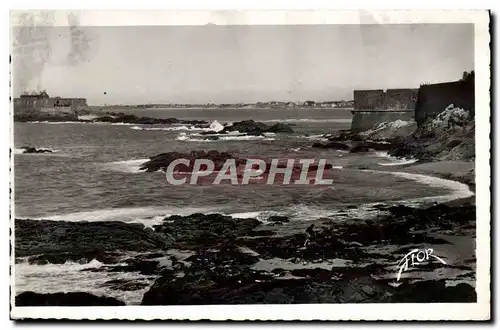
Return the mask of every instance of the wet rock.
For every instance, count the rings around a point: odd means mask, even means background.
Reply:
[[[222,132],[223,133],[234,131],[238,131],[241,133],[246,133],[250,135],[261,135],[264,133],[293,133],[293,129],[289,125],[280,123],[270,126],[260,122],[256,122],[253,120],[243,120],[245,121],[236,122],[229,126],[225,126]]]
[[[244,163],[244,160],[237,159],[227,152],[220,152],[215,150],[207,151],[199,150],[186,153],[172,152],[164,153],[151,157],[150,160],[142,164],[139,168],[139,170],[144,170],[147,172],[153,172],[161,170],[165,171],[171,162],[177,159],[185,159],[189,160],[189,165],[180,164],[176,166],[176,171],[183,172],[193,172],[194,161],[197,159],[208,159],[214,162],[216,171],[221,169],[225,162],[229,159],[234,159],[237,166],[240,164]]]
[[[123,262],[128,264],[123,266],[123,265],[108,267],[102,270],[109,272],[137,272],[144,275],[152,275],[156,274],[159,266],[159,261],[153,260],[129,259]]]
[[[162,224],[154,226],[155,231],[175,240],[176,244],[180,246],[187,245],[195,246],[200,245],[207,247],[220,244],[233,242],[238,236],[244,236],[261,223],[260,221],[251,218],[247,219],[235,219],[229,216],[225,216],[220,214],[204,214],[199,213],[186,216],[172,216],[164,219]]]
[[[136,291],[141,290],[147,287],[149,284],[144,282],[140,282],[132,280],[116,279],[118,280],[112,280],[108,281],[103,284],[103,287],[107,287],[113,290],[126,291]]]
[[[35,263],[62,263],[67,260],[73,261],[95,259],[105,263],[114,261],[113,251],[142,251],[155,250],[166,247],[171,242],[168,237],[144,230],[144,226],[140,224],[130,224],[116,221],[102,222],[74,222],[39,220],[15,219],[15,230],[16,234],[15,251],[17,257],[40,255],[31,259]]]
[[[250,265],[259,261],[258,257],[254,255],[242,252],[236,245],[226,245],[214,250],[201,249],[197,251],[197,253],[187,258],[186,261],[191,262],[193,269],[195,268],[208,269],[214,267],[220,267]]]
[[[131,114],[112,112],[106,114],[108,115],[100,116],[92,120],[94,122],[124,123],[135,124],[155,125],[156,124],[175,124],[198,125],[208,125],[208,122],[201,120],[182,120],[174,118],[160,118],[142,117]]]
[[[28,146],[24,146],[20,148],[23,149],[23,153],[25,154],[36,153],[50,153],[54,152],[50,149],[38,148]]]
[[[278,222],[282,223],[289,222],[289,221],[288,217],[284,216],[270,216],[267,220],[271,222]]]
[[[16,306],[123,306],[126,304],[114,298],[108,297],[100,297],[89,293],[83,292],[58,293],[44,294],[27,291],[16,296],[15,301]]]
[[[105,264],[115,263],[120,256],[120,254],[115,252],[111,252],[100,250],[90,250],[86,251],[76,252],[66,252],[46,253],[39,255],[27,257],[30,264],[42,265],[49,264],[63,264],[67,262],[73,262],[83,264],[89,263],[90,261],[95,260]]]
[[[346,144],[338,142],[333,141],[324,144],[320,143],[317,142],[312,145],[313,148],[331,149],[338,150],[343,150],[347,151],[350,150],[350,146]]]
[[[403,285],[397,288],[398,289],[390,299],[388,299],[388,302],[399,303],[421,303],[425,302],[428,303],[437,302],[441,303],[452,302],[477,302],[477,297],[475,289],[470,285],[463,283],[458,284],[453,287],[445,287],[445,281],[422,281],[417,283]]]
[[[283,273],[279,269],[273,270],[274,275],[268,275],[246,269],[242,269],[235,273],[214,275],[210,273],[200,272],[189,274],[179,279],[167,275],[157,280],[151,288],[144,296],[142,305],[229,304],[273,304],[306,303],[377,302],[384,299],[388,296],[388,291],[373,280],[365,273],[354,278],[350,277],[349,274],[340,274],[341,281],[336,273],[322,269],[312,269],[292,270],[292,276],[300,275],[308,278],[292,278],[286,279],[275,275]]]
[[[387,151],[392,149],[393,148],[392,144],[388,143],[377,142],[371,141],[364,141],[358,143],[350,149],[350,153],[366,152],[374,150],[377,151]]]
[[[74,121],[78,121],[78,116],[75,114],[66,113],[62,113],[55,115],[50,114],[46,113],[25,113],[23,114],[14,114],[14,122],[57,122]]]

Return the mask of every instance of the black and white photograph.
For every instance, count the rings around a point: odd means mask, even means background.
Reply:
[[[484,320],[490,319],[490,163],[490,84],[489,15],[487,11],[425,13],[401,12],[302,13],[224,12],[174,13],[169,12],[11,11],[10,88],[11,318],[212,319],[209,310],[226,319],[282,319],[287,307],[290,319],[425,319]]]

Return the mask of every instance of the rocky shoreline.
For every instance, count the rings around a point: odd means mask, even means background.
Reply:
[[[475,161],[475,125],[474,120],[470,120],[470,115],[468,111],[450,106],[434,118],[430,118],[418,126],[413,122],[398,121],[390,123],[384,123],[368,131],[359,133],[353,133],[349,130],[344,130],[335,135],[325,135],[326,143],[315,143],[311,146],[318,148],[341,150],[352,152],[386,151],[390,155],[396,157],[417,159],[421,162],[446,161]]]
[[[454,280],[475,277],[475,259],[445,265],[432,262],[418,269],[411,270],[398,286],[394,286],[397,262],[413,247],[447,245],[453,244],[439,236],[454,235],[475,235],[475,205],[470,201],[455,205],[439,204],[426,209],[380,204],[373,207],[380,210],[380,215],[370,220],[348,218],[344,221],[333,223],[330,219],[316,220],[315,238],[312,244],[304,246],[306,237],[302,225],[290,221],[285,217],[271,217],[264,223],[256,219],[237,219],[219,214],[198,214],[166,217],[160,224],[147,229],[141,225],[116,222],[70,222],[15,219],[16,238],[15,247],[17,262],[27,262],[31,264],[63,264],[67,262],[87,263],[95,259],[105,265],[92,271],[109,272],[137,272],[154,276],[155,280],[143,296],[142,305],[224,304],[257,303],[338,303],[380,302],[470,302],[476,300],[475,288],[465,282],[448,287],[446,276],[428,279],[413,272],[424,271],[441,273],[448,271],[455,272]],[[15,298],[24,305],[103,305],[122,303],[75,293],[39,294],[24,292]],[[140,283],[116,281],[108,284],[119,290],[137,290],[145,287]],[[393,247],[388,254],[387,247]]]
[[[135,273],[150,277],[150,282],[121,279],[110,280],[100,285],[118,292],[144,292],[140,305],[258,304],[317,303],[475,302],[477,298],[474,286],[476,275],[475,239],[476,218],[475,197],[419,208],[381,203],[370,207],[377,215],[367,220],[353,215],[354,205],[343,210],[332,210],[333,217],[306,221],[292,221],[284,216],[274,216],[266,219],[236,218],[221,214],[170,215],[151,228],[138,224],[114,221],[80,222],[15,219],[15,247],[16,262],[32,265],[63,265],[70,262],[85,265],[95,260],[101,264],[98,268],[89,267],[80,271],[112,273]],[[418,166],[431,166],[432,162],[474,161],[474,121],[462,121],[463,114],[460,109],[448,108],[442,114],[418,127],[404,126],[406,131],[394,134],[390,125],[367,132],[355,134],[345,131],[323,137],[328,142],[313,144],[315,148],[343,150],[353,153],[384,151],[393,156],[419,159],[413,171],[425,171]],[[37,293],[26,291],[16,295],[16,303],[25,306],[121,305],[126,303],[118,298],[79,292]],[[190,153],[165,153],[152,157],[141,166],[141,170],[152,172],[165,169],[173,160],[180,158],[195,159],[204,158],[213,160],[218,170],[232,154],[215,151],[194,151]],[[433,260],[405,272],[401,281],[395,281],[399,262],[412,249],[430,248],[439,253],[446,253],[447,265]],[[279,124],[270,126],[252,121],[242,121],[223,128],[214,133],[223,134],[234,131],[251,135],[259,135],[271,132],[291,132],[288,126]],[[173,124],[208,125],[199,121],[179,122],[175,119],[155,119],[117,114],[97,119],[102,122],[119,122],[143,124]],[[433,175],[466,183],[473,189],[476,175],[473,170],[457,173],[450,170],[437,171]],[[306,244],[306,229],[312,223],[316,228],[310,244]],[[458,251],[456,240],[466,240],[469,248]],[[180,171],[191,172],[193,167],[188,166]],[[246,159],[237,159],[238,164],[245,164]]]
[[[82,119],[75,113],[63,113],[55,115],[49,114],[33,114],[29,113],[25,114],[14,114],[14,122],[69,122],[92,123],[116,123],[133,124],[156,125],[166,125],[181,124],[192,125],[202,127],[208,127],[209,122],[202,120],[183,120],[175,118],[157,118],[137,116],[136,115],[116,112],[111,112],[107,113],[96,113],[92,119]]]

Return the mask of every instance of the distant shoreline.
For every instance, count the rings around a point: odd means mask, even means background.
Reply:
[[[329,110],[353,110],[353,107],[253,107],[249,106],[241,107],[236,106],[234,107],[216,107],[218,106],[210,107],[191,106],[187,107],[174,107],[170,106],[160,107],[148,107],[125,105],[119,106],[121,105],[113,106],[88,106],[92,110],[107,110],[105,111],[116,109],[146,110],[178,110],[182,109],[193,110],[207,110],[228,109],[232,110],[243,109],[254,109],[275,110],[298,109],[320,110],[324,109]]]

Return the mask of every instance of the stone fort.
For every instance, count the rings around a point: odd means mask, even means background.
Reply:
[[[444,110],[450,104],[468,111],[472,119],[475,113],[475,81],[474,70],[461,80],[434,84],[427,84],[415,89],[358,90],[354,90],[354,110],[352,110],[353,117],[351,127],[352,132],[357,133],[368,130],[381,123],[395,121],[395,120],[416,121],[419,126],[427,119],[435,116]]]
[[[14,114],[30,114],[49,113],[53,114],[60,113],[71,113],[77,110],[88,108],[86,98],[71,98],[51,97],[45,92],[42,92],[34,94],[24,94],[19,97],[14,99]]]

